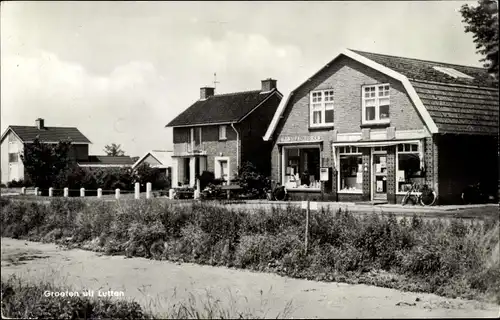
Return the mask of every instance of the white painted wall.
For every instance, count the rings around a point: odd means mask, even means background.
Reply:
[[[1,143],[0,150],[1,148],[1,183],[5,184],[10,181],[14,180],[24,179],[24,167],[22,162],[20,156],[23,150],[23,145],[21,141],[11,132],[9,132]],[[19,153],[19,158],[17,163],[9,163],[9,153]]]

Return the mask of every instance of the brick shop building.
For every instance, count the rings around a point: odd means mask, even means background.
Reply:
[[[499,114],[498,89],[485,69],[350,50],[345,50],[282,100],[263,140],[272,142],[272,179],[286,186],[292,199],[321,199],[335,201],[377,201],[399,203],[412,183],[427,184],[437,193],[439,204],[459,203],[461,190],[468,184],[481,182],[491,194],[498,194],[498,134]]]

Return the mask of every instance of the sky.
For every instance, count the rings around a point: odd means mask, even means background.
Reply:
[[[260,89],[260,81],[267,78],[276,78],[278,89],[285,95],[320,69],[344,48],[481,67],[471,33],[465,33],[459,9],[464,4],[476,5],[477,1],[409,1],[253,2],[167,2],[1,1],[1,47],[1,133],[10,125],[34,125],[37,117],[45,118],[45,126],[75,126],[92,141],[90,154],[104,154],[103,146],[113,143],[120,144],[127,155],[140,157],[150,150],[172,150],[172,131],[164,126],[199,98],[199,87],[212,85],[217,73],[217,94]]]

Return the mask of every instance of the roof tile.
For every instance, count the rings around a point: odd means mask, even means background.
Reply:
[[[234,93],[214,95],[205,100],[201,100],[197,101],[170,122],[167,127],[217,123],[237,122],[245,116],[268,97],[278,90],[271,91],[268,93],[263,93],[259,90],[253,91],[239,92]]]

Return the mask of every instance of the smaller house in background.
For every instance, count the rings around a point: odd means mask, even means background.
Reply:
[[[90,167],[95,168],[108,167],[132,167],[134,163],[130,156],[119,156],[97,155],[90,155],[87,160],[83,161],[79,161],[78,164],[81,167]]]
[[[89,155],[89,146],[92,142],[75,127],[49,127],[45,126],[45,120],[39,117],[35,122],[35,126],[10,125],[1,136],[1,183],[5,184],[16,179],[17,181],[25,179],[25,170],[21,158],[25,144],[31,144],[37,137],[42,143],[56,144],[63,140],[71,140],[72,144],[70,148],[69,158],[82,167],[132,167],[134,161],[128,156]]]
[[[172,164],[173,160],[172,159],[173,151],[159,150],[153,150],[148,152],[140,158],[134,163],[132,167],[133,169],[137,168],[141,164],[145,163],[149,164],[152,168],[165,169],[167,177],[171,177]]]
[[[56,144],[62,140],[70,139],[72,143],[70,150],[70,159],[77,161],[87,161],[89,149],[90,140],[75,127],[49,127],[45,126],[44,119],[39,118],[35,120],[36,126],[28,126],[12,125],[8,127],[1,137],[1,182],[4,184],[13,180],[24,180],[25,176],[24,166],[20,156],[22,153],[25,145],[33,142],[37,138],[45,143]]]

